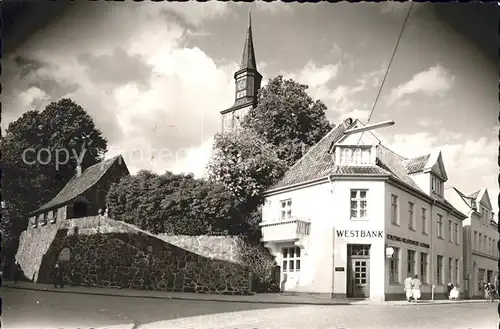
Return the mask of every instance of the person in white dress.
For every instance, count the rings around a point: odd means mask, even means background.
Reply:
[[[449,298],[451,300],[458,300],[459,298],[459,291],[457,286],[454,286],[452,290],[450,291]]]
[[[406,294],[406,298],[408,302],[411,302],[411,299],[413,295],[412,292],[412,277],[409,275],[404,281],[404,290]]]
[[[417,274],[415,274],[412,281],[412,296],[416,303],[421,297],[421,292],[420,288],[421,286],[421,282]]]

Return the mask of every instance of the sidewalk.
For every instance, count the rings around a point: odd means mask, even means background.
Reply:
[[[373,305],[412,306],[416,304],[405,301],[393,301],[379,302],[367,300],[335,299],[331,299],[327,297],[312,295],[298,295],[287,293],[265,293],[246,296],[230,295],[202,294],[173,292],[124,289],[64,286],[64,288],[55,288],[51,285],[47,284],[37,284],[29,282],[19,282],[15,284],[13,282],[3,281],[2,287],[25,290],[43,291],[52,292],[121,297],[184,300],[219,302],[243,303],[308,305]],[[485,303],[485,300],[460,300],[456,301],[444,300],[423,300],[418,303],[418,305],[452,304],[461,303]]]

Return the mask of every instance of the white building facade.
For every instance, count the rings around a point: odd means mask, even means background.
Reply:
[[[285,175],[282,180],[266,192],[261,224],[263,240],[281,267],[282,285],[285,291],[327,294],[333,297],[368,298],[374,300],[404,299],[403,281],[406,276],[418,274],[424,283],[422,290],[423,298],[430,297],[431,287],[435,285],[436,298],[445,297],[447,282],[462,283],[462,221],[466,216],[455,209],[443,197],[444,183],[447,179],[440,153],[407,160],[389,150],[370,132],[351,134],[345,133],[350,129],[362,126],[361,122],[348,119],[335,128],[305,154]]]
[[[496,285],[498,274],[498,263],[499,254],[497,245],[499,240],[498,225],[494,219],[494,215],[489,195],[487,189],[483,188],[476,192],[469,195],[464,194],[454,187],[446,189],[446,197],[455,207],[468,216],[463,223],[464,283],[464,293],[467,298],[481,298],[485,296],[484,288],[484,284],[488,282]]]

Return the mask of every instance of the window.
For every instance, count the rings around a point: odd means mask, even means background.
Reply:
[[[398,225],[399,221],[398,216],[398,196],[397,196],[393,194],[391,196],[391,223],[397,225]]]
[[[422,232],[423,234],[427,234],[427,223],[426,212],[426,208],[421,207],[421,218]]]
[[[340,160],[339,165],[364,165],[371,164],[371,148],[357,148],[341,147],[340,150]]]
[[[477,250],[477,238],[478,236],[477,231],[474,231],[474,241],[473,250]]]
[[[420,272],[421,282],[424,283],[428,283],[427,280],[428,262],[428,254],[426,253],[420,253]]]
[[[453,233],[452,228],[453,230],[453,224],[452,220],[449,220],[448,231],[449,242],[453,243],[451,242],[455,241],[453,239]]]
[[[439,195],[437,196],[442,196],[443,194],[444,185],[442,181],[437,177],[433,175],[432,174],[431,181],[431,189],[433,193]]]
[[[448,270],[447,277],[448,283],[452,283],[453,279],[452,275],[453,271],[453,260],[454,259],[450,258],[448,260]]]
[[[350,201],[351,205],[351,219],[362,219],[366,218],[367,214],[367,191],[365,190],[351,190],[351,197]]]
[[[459,259],[455,259],[455,285],[460,283],[459,268]]]
[[[487,237],[485,234],[483,237],[483,247],[482,251],[485,253],[487,253],[487,249],[486,244]]]
[[[283,248],[282,251],[282,271],[283,273],[292,272],[300,272],[300,265],[301,249],[298,247],[291,247],[287,248]]]
[[[286,199],[288,200],[282,200],[281,203],[281,220],[284,220],[291,219],[292,215],[292,209],[291,211],[292,204],[292,200],[290,199]]]
[[[416,261],[415,256],[416,258],[416,252],[412,250],[408,250],[407,253],[407,259],[408,263],[407,270],[407,274],[408,276],[412,276],[416,274]]]
[[[439,214],[437,214],[437,237],[442,239],[443,237],[443,216]]]
[[[414,209],[414,203],[410,202],[408,204],[409,209],[408,212],[408,219],[409,223],[408,224],[408,228],[411,230],[415,230],[415,226]]]
[[[488,254],[492,255],[490,254],[492,254],[491,251],[492,251],[491,244],[491,238],[488,238]]]
[[[391,260],[390,258],[390,269],[389,278],[391,283],[399,283],[399,260],[400,248],[393,247],[394,251],[394,255],[393,253]]]
[[[477,250],[481,252],[482,252],[482,235],[483,234],[479,233],[478,242],[478,248]]]
[[[443,256],[437,255],[437,259],[436,276],[436,280],[437,284],[443,284]]]
[[[457,222],[456,224],[455,222],[454,227],[455,242],[458,246],[460,242],[459,236],[460,238],[459,226]]]

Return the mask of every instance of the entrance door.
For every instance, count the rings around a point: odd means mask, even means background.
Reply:
[[[369,296],[369,284],[370,264],[369,253],[370,245],[350,245],[348,249],[349,256],[348,285],[347,289],[349,297],[368,298]]]

